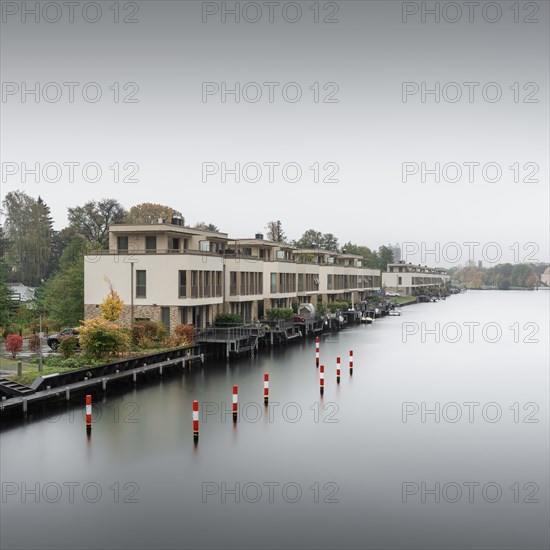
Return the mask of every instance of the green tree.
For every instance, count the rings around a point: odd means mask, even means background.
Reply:
[[[70,224],[85,241],[94,247],[104,249],[108,249],[108,233],[110,224],[121,223],[125,218],[126,212],[121,204],[116,199],[103,199],[99,201],[90,201],[81,206],[72,208],[68,208],[68,219]]]
[[[331,233],[326,233],[322,235],[321,246],[322,249],[337,252],[339,251],[339,243],[337,237]]]
[[[383,271],[387,271],[387,265],[393,262],[393,251],[391,247],[382,245],[379,248],[377,252],[378,262],[378,268]]]
[[[283,230],[281,220],[277,220],[268,222],[266,227],[267,231],[267,239],[276,242],[282,243],[286,242],[286,236]]]
[[[51,253],[46,273],[46,277],[50,276],[58,270],[61,256],[66,247],[78,236],[77,230],[73,227],[67,227],[59,231],[53,231],[52,236],[52,242]]]
[[[178,217],[183,219],[184,224],[185,220],[181,212],[169,206],[155,203],[141,203],[130,208],[124,219],[124,222],[130,224],[150,224],[157,223],[159,218],[165,219],[169,223],[173,217]]]
[[[15,191],[7,194],[3,202],[5,218],[4,230],[6,238],[9,242],[5,256],[6,263],[10,266],[10,279],[31,286],[38,286],[46,276],[51,254],[52,236],[52,221],[49,208],[39,196],[36,200],[23,192]]]
[[[320,232],[313,229],[308,229],[310,230],[305,231],[301,238],[293,243],[296,248],[303,249],[322,248],[323,238],[323,234]]]
[[[10,322],[11,300],[11,292],[7,286],[5,282],[5,276],[4,274],[5,264],[2,258],[0,258],[0,328],[3,329],[7,328]],[[0,330],[0,338],[3,331],[4,330]]]
[[[215,225],[211,223],[199,222],[194,225],[194,229],[206,230],[204,231],[220,232],[220,229]]]
[[[60,259],[60,266],[58,272],[51,277],[37,290],[37,308],[39,312],[47,315],[56,324],[62,326],[77,326],[84,317],[84,244],[81,238],[77,238],[66,247]]]
[[[365,267],[373,268],[377,269],[379,264],[378,259],[377,253],[372,251],[367,247],[362,245],[358,245],[348,242],[342,246],[342,250],[346,250],[347,253],[359,255],[363,257]]]

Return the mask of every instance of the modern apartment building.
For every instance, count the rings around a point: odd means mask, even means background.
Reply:
[[[147,319],[161,321],[170,329],[181,322],[203,327],[213,322],[217,314],[224,312],[240,313],[247,322],[261,318],[268,307],[291,307],[292,303],[344,301],[355,302],[363,300],[381,288],[380,271],[363,267],[361,257],[349,254],[339,254],[318,249],[296,250],[286,244],[265,240],[261,234],[256,234],[255,238],[230,239],[226,233],[206,231],[184,227],[178,219],[173,219],[171,224],[160,220],[156,224],[142,225],[115,224],[109,228],[109,250],[85,257],[85,318],[99,316],[99,306],[109,291],[110,282],[125,304],[120,323],[129,326],[132,320]]]
[[[388,264],[388,271],[382,273],[382,284],[387,291],[398,292],[403,295],[407,295],[411,296],[415,295],[422,294],[430,287],[443,289],[450,278],[445,269],[439,268],[430,268],[426,266],[408,264],[403,262]]]

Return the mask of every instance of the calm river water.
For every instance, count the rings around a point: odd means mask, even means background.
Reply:
[[[310,340],[235,361],[208,364],[124,391],[95,396],[93,436],[86,439],[82,406],[68,408],[62,403],[58,413],[4,426],[0,436],[0,473],[2,484],[0,543],[1,549],[158,548],[307,548],[408,549],[419,548],[548,549],[548,475],[549,439],[548,408],[549,292],[479,291],[451,297],[445,301],[404,307],[402,317],[385,317],[373,325],[351,328],[321,340],[321,363],[327,367],[324,398],[320,398],[314,343]],[[193,446],[191,415],[192,400],[198,398],[202,407],[199,445]],[[230,412],[232,384],[239,384],[240,420],[234,427]],[[263,408],[263,372],[270,372],[270,408]],[[335,359],[342,356],[342,379],[338,387],[335,380]],[[354,375],[348,376],[348,352],[354,350]]]

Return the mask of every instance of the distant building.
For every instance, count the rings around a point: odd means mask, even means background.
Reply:
[[[478,268],[481,269],[482,269],[483,266],[482,261],[483,260],[478,260]]]
[[[382,284],[387,291],[398,292],[402,295],[410,296],[420,294],[431,289],[443,290],[450,279],[446,269],[438,268],[430,268],[426,266],[408,264],[403,262],[388,264],[388,271],[382,273]]]
[[[36,288],[27,286],[21,283],[8,283],[7,286],[10,291],[11,291],[12,295],[11,299],[15,302],[19,302],[29,304],[34,301],[35,297]]]
[[[399,244],[397,244],[391,247],[391,248],[393,255],[393,263],[397,263],[401,261],[401,248]]]

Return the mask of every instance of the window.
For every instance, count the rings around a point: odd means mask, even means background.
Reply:
[[[303,273],[299,273],[298,276],[298,292],[302,292],[304,289],[304,275]]]
[[[186,296],[186,292],[187,272],[184,270],[180,270],[179,273],[178,298],[185,298]]]
[[[118,236],[117,239],[117,246],[118,252],[128,252],[128,237],[126,236]]]
[[[175,251],[179,251],[180,249],[180,239],[178,238],[170,237],[168,240],[168,245],[169,249]]]
[[[170,333],[170,307],[161,306],[161,321],[165,326],[168,333]]]
[[[398,285],[402,285],[402,278],[400,275],[398,278]]]
[[[334,257],[329,257],[327,261],[327,264],[331,265],[334,264]]]
[[[206,241],[200,241],[199,244],[199,250],[203,252],[210,252],[210,241],[204,240]]]
[[[277,291],[277,274],[275,273],[271,273],[271,283],[270,288],[271,286],[270,292],[272,293],[276,293]]]
[[[328,274],[327,277],[327,288],[328,290],[332,290],[333,284],[333,278],[332,274]]]
[[[136,270],[136,298],[146,298],[146,270]]]
[[[146,236],[145,240],[146,248],[146,252],[149,253],[156,253],[157,247],[157,240],[156,236]]]
[[[278,250],[276,254],[277,259],[285,260],[285,252],[281,250]]]

